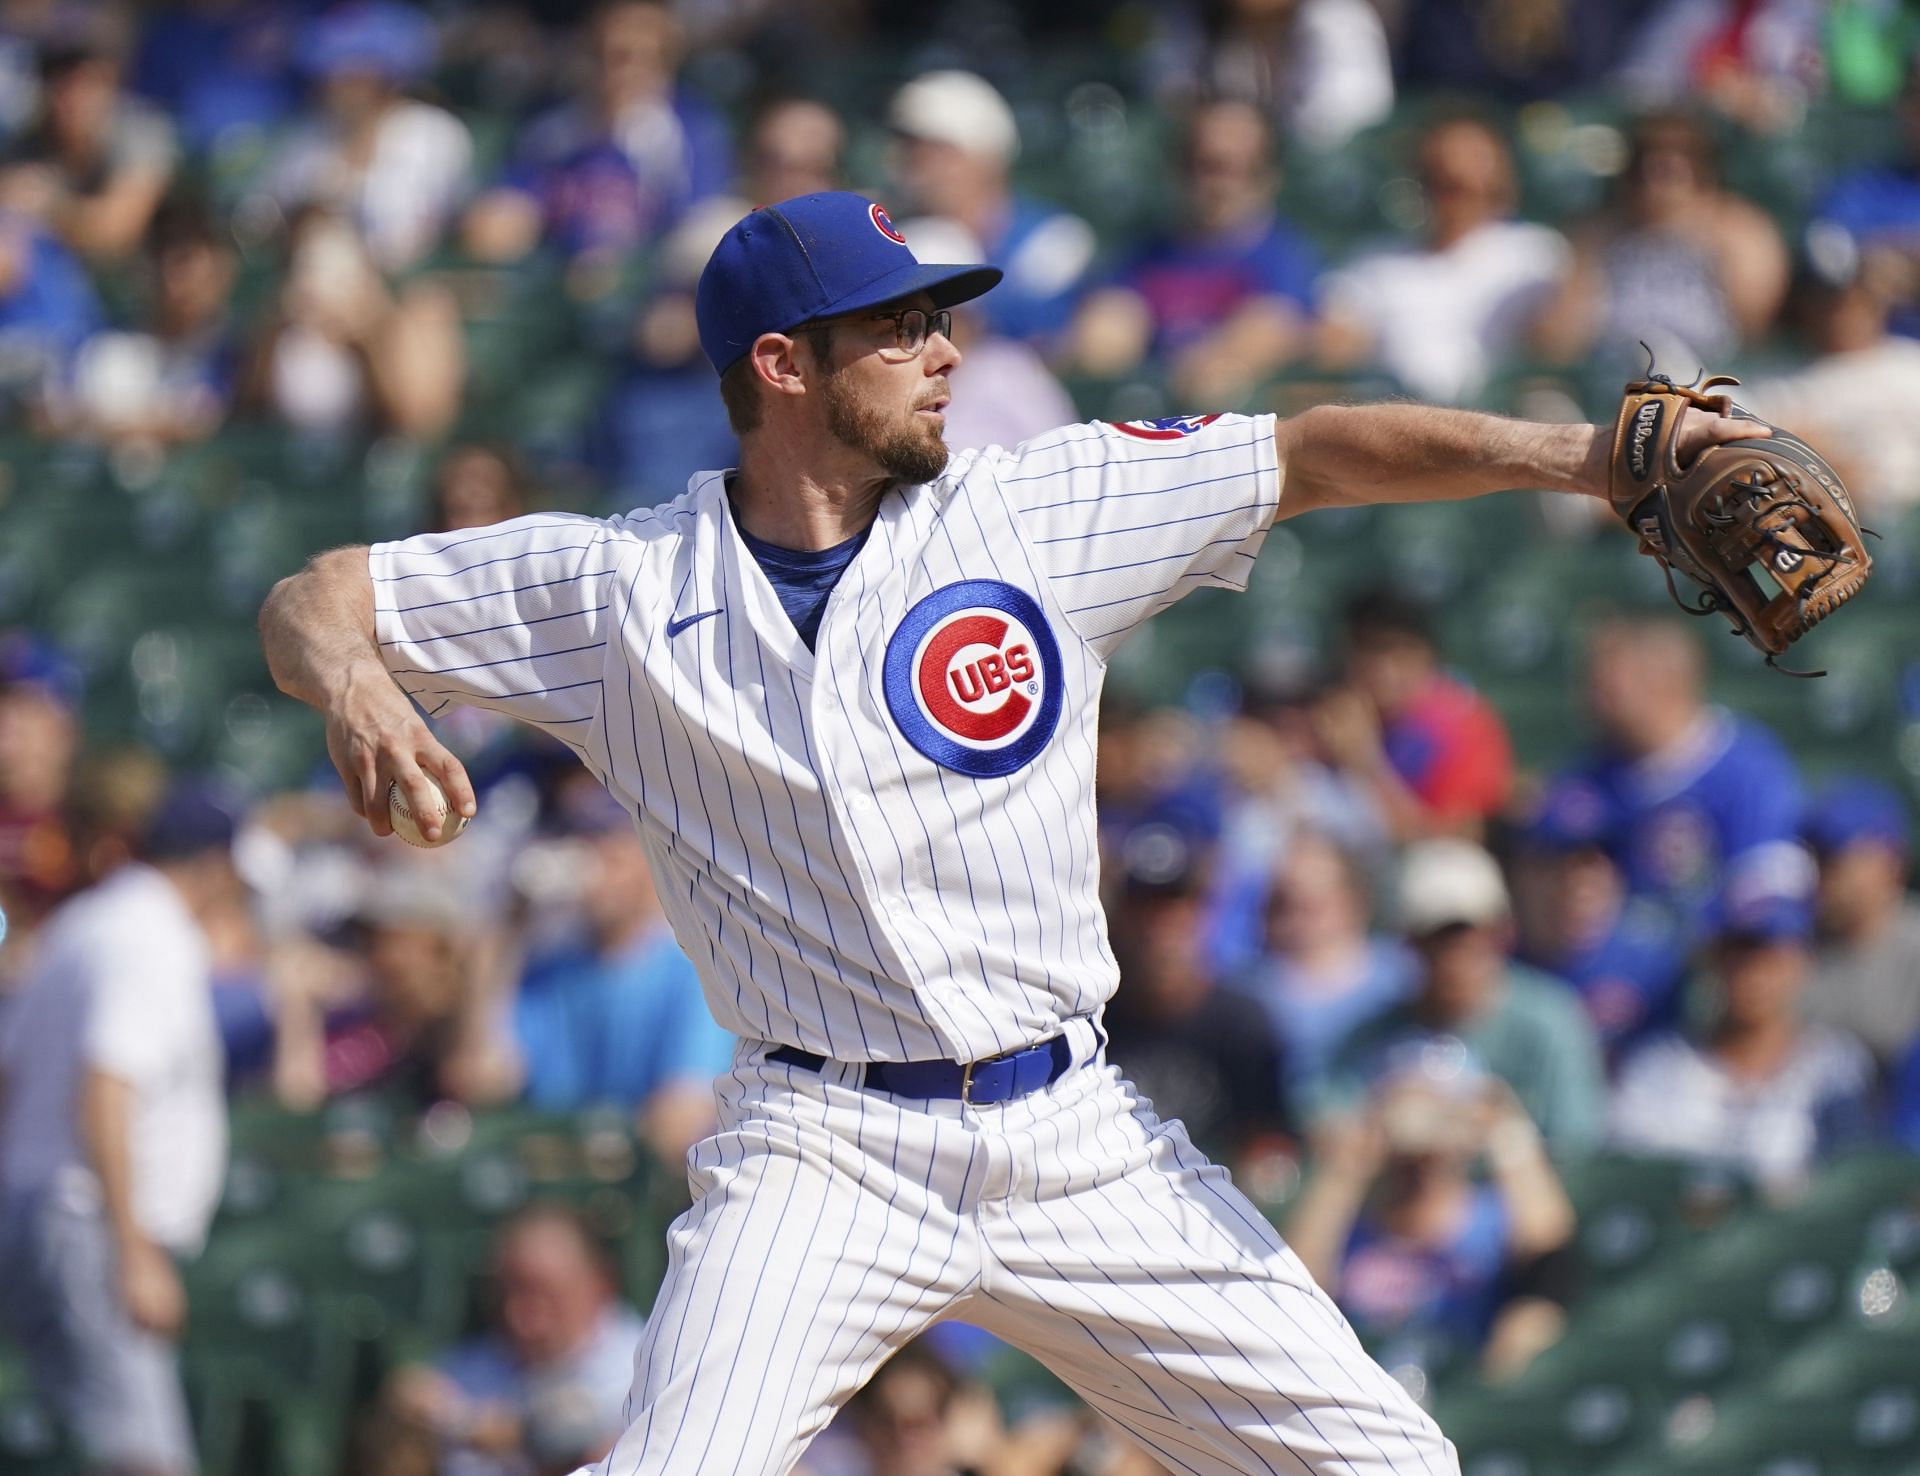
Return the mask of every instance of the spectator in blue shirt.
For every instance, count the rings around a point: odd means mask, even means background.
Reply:
[[[1916,1036],[1911,1046],[1895,1070],[1892,1083],[1889,1126],[1895,1141],[1913,1152],[1920,1153],[1920,1036]]]
[[[1584,785],[1564,785],[1550,788],[1522,838],[1522,864],[1515,868],[1523,961],[1571,983],[1584,1004],[1609,1062],[1616,1063],[1649,1033],[1675,1026],[1687,961],[1670,916],[1659,906],[1628,897],[1621,871],[1608,851],[1607,811]]]
[[[513,1012],[513,1028],[524,1060],[526,1098],[537,1107],[563,1110],[595,1103],[615,1103],[636,1111],[642,1135],[666,1162],[674,1163],[713,1126],[713,1077],[731,1067],[734,1039],[712,1021],[692,966],[675,943],[658,903],[641,841],[625,811],[582,773],[560,788],[551,806],[542,858],[568,879],[560,894],[577,897],[580,913],[559,941],[532,956],[520,982]]]
[[[1794,762],[1771,731],[1749,718],[1706,705],[1703,696],[1704,656],[1693,633],[1671,617],[1614,618],[1598,626],[1588,640],[1586,698],[1600,740],[1595,751],[1561,777],[1567,801],[1595,808],[1631,895],[1665,906],[1689,947],[1709,932],[1723,903],[1804,893],[1811,884],[1812,862],[1798,840],[1803,795]]]
[[[1269,953],[1237,984],[1265,1006],[1281,1041],[1288,1097],[1298,1104],[1309,1099],[1352,1034],[1371,1019],[1405,1000],[1415,985],[1417,964],[1409,950],[1393,939],[1369,934],[1369,889],[1357,861],[1331,840],[1311,830],[1294,835],[1276,876],[1269,906]]]
[[[64,381],[80,345],[98,325],[100,314],[94,291],[81,264],[49,231],[27,215],[8,208],[10,187],[20,178],[19,169],[0,170],[0,405],[35,402]]]
[[[678,25],[669,7],[654,0],[606,0],[590,20],[593,80],[585,95],[535,120],[523,135],[504,180],[477,203],[467,222],[466,241],[490,260],[518,260],[544,240],[568,257],[591,253],[615,258],[659,239],[692,204],[727,190],[734,167],[724,122],[704,101],[675,81],[682,45]]]
[[[1124,373],[1146,356],[1167,365],[1181,394],[1195,404],[1234,404],[1263,378],[1297,357],[1306,348],[1318,259],[1309,244],[1276,216],[1277,173],[1270,122],[1252,103],[1228,100],[1201,105],[1187,121],[1180,162],[1184,217],[1176,229],[1153,239],[1122,263],[1110,286],[1088,296],[1076,320],[1072,353],[1091,372]]]
[[[694,312],[694,287],[708,254],[745,208],[715,200],[693,210],[663,242],[656,258],[657,287],[635,316],[627,354],[591,428],[588,457],[616,509],[654,504],[680,496],[698,470],[735,465],[738,447],[718,393],[715,372],[700,347]]]
[[[955,220],[981,244],[988,262],[1006,273],[1000,285],[979,304],[991,334],[1026,341],[1056,337],[1067,328],[1077,294],[1097,244],[1088,223],[1052,205],[1012,192],[1007,175],[1020,142],[1012,110],[990,83],[968,72],[935,70],[912,80],[894,96],[888,122],[900,140],[896,172],[907,199],[893,213],[896,219],[907,219],[909,204],[921,213]]]
[[[133,75],[138,92],[164,107],[192,151],[218,153],[228,146],[240,149],[287,118],[297,104],[300,91],[292,62],[298,46],[302,8],[288,0],[244,0],[223,4],[191,3],[159,8],[144,22]]]
[[[1895,330],[1912,337],[1920,333],[1920,236],[1920,57],[1910,65],[1897,110],[1904,144],[1895,158],[1840,174],[1814,211],[1814,223],[1807,234],[1810,248],[1823,257],[1835,252],[1862,262],[1862,275],[1902,300],[1892,319]]]

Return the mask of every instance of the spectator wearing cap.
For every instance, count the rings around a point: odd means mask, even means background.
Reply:
[[[1871,1056],[1859,1040],[1828,1025],[1808,1023],[1801,1006],[1813,971],[1809,898],[1762,896],[1729,909],[1717,928],[1706,958],[1711,1010],[1700,1027],[1651,1042],[1625,1064],[1614,1091],[1609,1124],[1610,1142],[1623,1151],[1694,1159],[1740,1170],[1770,1192],[1792,1192],[1818,1163],[1865,1134],[1870,1126],[1874,1070]]]
[[[1504,805],[1512,782],[1512,751],[1500,714],[1464,682],[1443,669],[1427,612],[1394,590],[1364,592],[1348,604],[1345,614],[1346,685],[1331,692],[1318,704],[1316,716],[1323,748],[1338,767],[1363,783],[1398,837],[1476,831]]]
[[[1519,838],[1522,863],[1516,871],[1521,960],[1568,982],[1580,996],[1611,1066],[1653,1033],[1675,1027],[1687,961],[1670,916],[1655,904],[1628,896],[1621,871],[1610,852],[1605,810],[1589,790],[1576,785],[1550,788]]]
[[[506,1022],[497,943],[451,874],[432,862],[393,861],[368,873],[346,940],[356,988],[341,987],[341,970],[307,962],[279,977],[275,1012],[274,1091],[285,1106],[305,1111],[334,1096],[369,1090],[392,1092],[422,1107],[441,1099],[482,1106],[512,1098],[520,1085],[520,1067]]]
[[[563,784],[545,819],[546,837],[521,868],[536,915],[571,906],[574,914],[555,939],[534,953],[521,976],[512,1011],[513,1027],[525,1068],[525,1097],[536,1107],[559,1110],[606,1102],[634,1112],[643,1136],[670,1165],[713,1128],[713,1079],[732,1067],[735,1039],[712,1020],[693,966],[674,940],[655,891],[646,851],[630,816],[596,783]]]
[[[1424,240],[1366,250],[1325,279],[1321,288],[1320,357],[1330,368],[1377,365],[1421,398],[1447,403],[1467,403],[1479,394],[1496,368],[1523,346],[1533,321],[1557,285],[1569,262],[1567,242],[1548,226],[1510,219],[1518,194],[1507,141],[1492,125],[1476,117],[1442,119],[1422,133],[1414,168],[1426,202]]]
[[[1389,1372],[1417,1369],[1430,1376],[1474,1360],[1491,1381],[1515,1376],[1561,1333],[1569,1290],[1567,1249],[1575,1215],[1531,1118],[1506,1085],[1482,1072],[1459,1041],[1413,1043],[1374,1088],[1362,1112],[1317,1134],[1312,1172],[1284,1227],[1287,1242]]]
[[[1908,892],[1910,833],[1906,804],[1898,793],[1876,780],[1854,779],[1835,782],[1810,800],[1803,833],[1818,865],[1816,916],[1818,946],[1804,1010],[1807,1020],[1841,1029],[1862,1040],[1882,1063],[1892,1063],[1920,1034],[1920,903]]]
[[[1415,959],[1397,939],[1370,933],[1370,884],[1357,858],[1324,835],[1307,830],[1294,836],[1284,854],[1269,897],[1267,949],[1256,965],[1234,983],[1265,1006],[1281,1045],[1286,1094],[1296,1103],[1310,1102],[1349,1038],[1376,1016],[1404,1001],[1414,985]]]
[[[15,164],[32,167],[43,195],[39,207],[42,218],[71,249],[92,261],[110,263],[129,256],[140,243],[175,171],[178,155],[172,126],[165,114],[122,90],[123,59],[115,43],[96,32],[41,52],[41,117],[12,154]]]
[[[1896,518],[1920,502],[1920,341],[1892,331],[1891,320],[1902,287],[1879,262],[1852,261],[1852,251],[1842,251],[1842,260],[1825,270],[1808,268],[1795,294],[1801,331],[1813,357],[1790,373],[1754,381],[1740,392],[1741,402],[1765,418],[1826,449],[1865,518]]]
[[[1803,793],[1793,760],[1774,735],[1756,721],[1704,702],[1704,654],[1691,627],[1672,616],[1615,616],[1596,623],[1587,639],[1584,701],[1599,742],[1559,777],[1569,797],[1597,810],[1630,894],[1666,908],[1689,951],[1710,927],[1723,899],[1804,893],[1810,882],[1810,861],[1798,838]]]
[[[623,1403],[632,1375],[632,1354],[645,1328],[639,1312],[619,1298],[605,1251],[586,1222],[563,1205],[536,1203],[505,1222],[494,1240],[488,1332],[392,1376],[352,1469],[361,1476],[397,1476],[425,1468],[446,1476],[558,1476],[602,1458],[624,1426]]]
[[[1336,1057],[1315,1116],[1355,1111],[1394,1062],[1420,1045],[1459,1043],[1465,1061],[1506,1083],[1558,1156],[1591,1148],[1604,1127],[1605,1087],[1598,1041],[1585,1014],[1563,985],[1507,957],[1512,930],[1511,903],[1499,866],[1481,846],[1453,837],[1414,842],[1403,853],[1398,886],[1398,923],[1420,961],[1412,996],[1358,1029]]]
[[[239,885],[230,855],[234,818],[217,793],[185,782],[171,790],[147,823],[137,857],[62,906],[44,928],[33,968],[0,1033],[0,1265],[0,1321],[19,1342],[45,1398],[65,1418],[94,1470],[188,1476],[197,1465],[177,1368],[176,1344],[187,1310],[177,1262],[199,1252],[220,1195],[228,1146],[221,1052],[211,993],[211,953],[203,922]]]
[[[319,116],[296,131],[268,167],[267,190],[283,207],[324,206],[351,221],[375,264],[384,272],[398,272],[416,263],[439,243],[445,227],[470,190],[473,145],[465,125],[448,110],[408,96],[405,89],[427,76],[436,56],[434,26],[423,13],[396,0],[352,0],[315,16],[300,39],[299,60],[318,92]]]
[[[924,73],[901,88],[892,101],[887,121],[900,141],[894,174],[915,210],[957,221],[984,248],[985,260],[1006,273],[999,286],[979,307],[991,332],[1025,341],[1051,339],[1067,330],[1080,284],[1093,258],[1096,242],[1089,224],[1051,204],[1015,193],[1009,185],[1009,170],[1020,146],[1013,110],[989,82],[969,72],[944,70]]]
[[[80,737],[77,709],[80,695],[79,675],[49,643],[25,630],[0,632],[0,902],[11,916],[16,948],[79,878],[63,812]]]
[[[694,203],[726,193],[734,174],[730,140],[719,116],[695,92],[676,81],[683,46],[679,24],[670,6],[651,0],[604,0],[588,20],[591,79],[583,95],[542,116],[526,128],[504,177],[476,202],[463,233],[470,248],[491,260],[518,260],[544,241],[567,257],[591,254],[615,258],[660,239]]]
[[[1148,357],[1170,369],[1176,391],[1197,405],[1240,403],[1258,383],[1307,349],[1318,260],[1305,240],[1278,217],[1275,202],[1279,182],[1271,126],[1259,109],[1247,102],[1219,101],[1198,105],[1187,118],[1179,161],[1184,216],[1179,229],[1150,241],[1121,264],[1110,285],[1089,294],[1078,311],[1069,353],[1085,370],[1101,374],[1123,374]]]
[[[1288,1127],[1279,1045],[1262,1006],[1246,994],[1222,987],[1207,957],[1205,942],[1207,911],[1204,860],[1196,838],[1165,824],[1136,830],[1123,851],[1125,870],[1119,906],[1112,914],[1113,945],[1122,983],[1106,1014],[1111,1055],[1162,1117],[1179,1118],[1202,1149],[1239,1165]]]

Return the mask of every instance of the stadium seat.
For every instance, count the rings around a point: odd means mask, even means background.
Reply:
[[[1665,1406],[1656,1398],[1627,1385],[1609,1382],[1591,1382],[1545,1390],[1531,1398],[1506,1390],[1443,1404],[1435,1414],[1460,1453],[1462,1476],[1585,1476],[1637,1446],[1650,1435]]]
[[[1598,1155],[1563,1166],[1563,1176],[1578,1216],[1578,1246],[1586,1285],[1594,1291],[1641,1271],[1664,1252],[1724,1223],[1746,1197],[1745,1187],[1728,1174],[1684,1161]]]
[[[53,1413],[31,1393],[22,1388],[0,1393],[0,1471],[9,1476],[80,1476],[82,1466]]]

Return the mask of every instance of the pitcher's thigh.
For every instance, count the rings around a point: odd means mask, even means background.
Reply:
[[[779,1123],[748,1123],[699,1145],[693,1168],[698,1200],[670,1229],[668,1269],[637,1353],[626,1432],[596,1472],[613,1476],[784,1476],[844,1401],[895,1351],[949,1306],[972,1266],[960,1266],[958,1224],[927,1181],[904,1185],[863,1169],[860,1154]]]
[[[1107,1145],[1090,1160],[1115,1167],[1077,1186],[1021,1204],[993,1236],[986,1294],[966,1314],[1045,1362],[1097,1408],[1134,1433],[1174,1471],[1223,1476],[1227,1473],[1337,1473],[1341,1476],[1458,1476],[1455,1454],[1431,1418],[1362,1349],[1344,1319],[1258,1210],[1172,1126],[1143,1114],[1087,1124],[1086,1146]]]

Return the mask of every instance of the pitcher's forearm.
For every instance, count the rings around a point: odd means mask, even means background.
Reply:
[[[282,692],[321,709],[338,700],[355,682],[389,680],[377,646],[372,584],[365,547],[346,547],[314,557],[305,569],[276,583],[263,605],[258,623],[270,672]]]
[[[1397,403],[1357,406],[1319,406],[1279,424],[1276,431],[1283,481],[1279,517],[1323,507],[1455,500],[1507,489],[1530,488],[1605,495],[1609,434],[1600,426],[1543,424],[1466,411]]]

